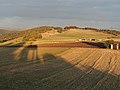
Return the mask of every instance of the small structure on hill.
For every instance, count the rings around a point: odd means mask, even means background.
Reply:
[[[110,44],[110,49],[112,49],[119,50],[120,48],[120,42],[114,42],[116,43]]]
[[[79,41],[96,41],[96,39],[94,38],[83,38],[79,39]]]
[[[96,39],[95,38],[91,38],[88,40],[92,41],[96,41]]]
[[[80,39],[78,40],[80,41],[86,41],[86,39],[84,38]]]

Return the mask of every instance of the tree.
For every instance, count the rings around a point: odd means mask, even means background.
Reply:
[[[114,40],[107,40],[105,43],[106,48],[109,48],[110,46],[110,44],[114,44]]]

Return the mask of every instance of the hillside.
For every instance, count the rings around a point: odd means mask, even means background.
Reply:
[[[12,32],[13,31],[2,29],[0,29],[0,34],[3,34]]]
[[[38,41],[42,43],[43,41],[43,43],[58,42],[76,42],[80,39],[93,39],[91,38],[98,40],[104,40],[111,39],[115,36],[111,34],[107,34],[102,32],[97,32],[93,30],[89,30],[77,29],[70,29],[72,30],[68,30],[63,32],[59,34],[53,35],[49,37],[44,38]]]
[[[90,38],[103,39],[108,39],[106,38],[111,37],[114,35],[109,34],[105,34],[100,32],[96,32],[92,30],[87,30],[75,29],[71,29],[73,30],[69,30],[61,34],[57,35],[58,37],[62,37],[75,38]]]
[[[52,27],[44,26],[43,27],[39,27],[25,30],[21,31],[18,31],[9,33],[5,33],[1,35],[0,36],[0,40],[1,42],[5,42],[11,40],[22,37],[24,41],[29,41],[29,39],[32,40],[34,40],[38,38],[42,38],[40,37],[41,35],[41,33],[45,33],[45,32],[53,30],[52,29]]]
[[[116,41],[120,41],[120,31],[119,30],[115,30],[105,29],[99,29],[95,28],[85,27],[86,28],[82,28],[80,29],[87,30],[93,30],[97,32],[101,32],[106,34],[110,34],[113,35],[112,39]]]
[[[43,27],[38,27],[34,28],[21,31],[18,31],[14,32],[1,35],[0,36],[0,41],[3,42],[14,40],[16,41],[16,40],[21,38],[22,39],[18,41],[24,42],[28,42],[30,41],[36,44],[45,43],[66,43],[75,42],[79,42],[80,38],[81,40],[84,39],[86,40],[95,39],[95,41],[104,41],[110,39],[112,39],[116,41],[120,41],[120,37],[115,37],[117,36],[112,34],[101,32],[99,32],[93,29],[94,30],[88,29],[87,30],[76,28],[78,29],[64,29],[60,27],[55,27],[45,26],[41,26]]]
[[[22,37],[23,39],[23,41],[35,41],[37,39],[41,39],[42,38],[42,34],[50,31],[55,31],[56,29],[56,32],[60,32],[62,29],[63,28],[57,27],[43,26],[42,27],[38,27],[34,28],[21,31],[11,32],[0,35],[0,41],[3,42],[4,42],[15,39],[20,38]]]

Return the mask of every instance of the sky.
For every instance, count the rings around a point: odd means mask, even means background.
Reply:
[[[107,29],[116,29],[120,30],[120,0],[0,0],[0,27],[7,27],[26,28],[35,27],[48,25],[49,26],[65,26],[74,25],[82,27],[91,27]]]

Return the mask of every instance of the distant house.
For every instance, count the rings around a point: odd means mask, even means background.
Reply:
[[[117,50],[120,49],[120,42],[115,42],[112,44],[110,44],[110,48],[113,49]]]
[[[96,39],[94,38],[83,38],[79,39],[79,41],[96,41]]]
[[[80,41],[86,41],[88,39],[83,38],[81,39],[78,40]]]
[[[91,38],[88,40],[92,41],[96,41],[96,39],[95,38]]]

